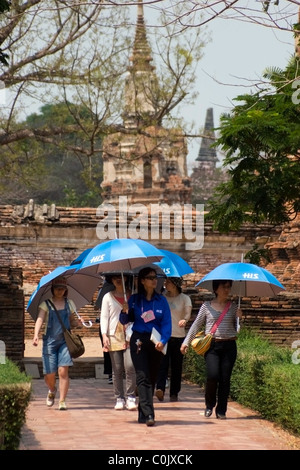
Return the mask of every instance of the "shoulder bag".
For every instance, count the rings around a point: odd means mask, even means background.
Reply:
[[[81,338],[78,334],[72,333],[67,329],[63,323],[59,314],[54,304],[49,300],[48,301],[54,309],[60,323],[62,327],[65,340],[72,358],[77,358],[83,355],[85,351],[85,347],[83,342]]]
[[[229,310],[231,303],[232,302],[228,302],[220,316],[213,326],[211,330],[206,336],[204,331],[202,331],[198,332],[195,337],[191,342],[191,346],[196,353],[203,356],[210,347],[213,336],[216,330],[220,324],[228,310]]]

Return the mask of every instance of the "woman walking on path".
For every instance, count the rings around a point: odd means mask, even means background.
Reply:
[[[67,280],[63,277],[58,277],[52,281],[51,293],[53,298],[43,301],[40,305],[34,331],[33,345],[37,346],[39,342],[39,333],[44,323],[45,323],[42,352],[43,368],[44,378],[49,390],[45,404],[49,407],[53,406],[57,390],[56,387],[56,374],[58,371],[59,383],[59,391],[60,395],[59,402],[59,410],[67,410],[65,401],[69,387],[69,366],[74,365],[64,338],[63,330],[53,306],[55,306],[60,316],[63,323],[67,329],[74,328],[81,325],[76,316],[76,308],[74,303],[71,299],[67,299],[68,292],[67,287]]]
[[[204,355],[206,366],[205,402],[206,406],[204,414],[206,418],[210,417],[215,406],[216,417],[220,419],[225,419],[227,410],[228,399],[230,391],[230,383],[232,371],[236,360],[237,354],[236,338],[237,334],[237,318],[241,318],[241,311],[235,303],[230,303],[230,307],[216,331],[209,350]],[[201,307],[198,314],[181,346],[181,352],[185,354],[189,345],[205,323],[205,334],[208,334],[226,306],[227,305],[232,285],[232,280],[213,280],[213,290],[215,294],[215,299],[210,302],[204,302]]]
[[[138,411],[138,422],[152,427],[155,423],[155,418],[153,402],[153,398],[159,367],[163,356],[162,352],[171,335],[171,313],[167,300],[163,295],[156,292],[157,280],[157,273],[153,268],[147,267],[140,271],[138,277],[138,288],[137,293],[131,296],[129,300],[129,305],[124,305],[123,310],[120,315],[120,320],[123,325],[133,321],[132,330],[132,335],[130,339],[130,347],[132,360],[135,368],[139,400]],[[150,338],[154,327],[160,335],[160,339],[154,344]]]
[[[126,330],[119,320],[121,310],[126,300],[124,293],[122,278],[121,274],[111,275],[111,281],[114,287],[114,289],[104,295],[101,306],[100,325],[103,341],[103,352],[109,352],[111,360],[113,375],[113,384],[116,401],[115,410],[122,410],[126,408],[129,410],[136,410],[137,408],[135,391],[136,387],[136,378],[134,366],[132,362],[129,346],[129,337],[126,339]],[[124,372],[126,383],[126,394],[124,391],[124,383],[123,385]],[[126,295],[128,300],[131,291],[127,290]],[[125,282],[128,279],[124,277]]]
[[[183,357],[180,348],[185,336],[185,328],[191,316],[192,304],[190,297],[182,292],[182,278],[178,277],[168,277],[165,282],[165,286],[166,290],[163,294],[166,298],[170,307],[172,320],[172,332],[168,344],[167,352],[161,362],[156,387],[157,389],[155,394],[159,401],[163,401],[166,387],[166,383],[168,376],[169,366],[170,368],[170,386],[169,390],[170,396],[170,401],[177,401],[181,388]]]

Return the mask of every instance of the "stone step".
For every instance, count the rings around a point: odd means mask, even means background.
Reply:
[[[86,357],[82,358],[78,358],[73,360],[74,365],[69,368],[69,376],[72,380],[72,378],[104,378],[103,369],[103,365],[104,361],[103,357]],[[22,362],[24,372],[33,378],[43,378],[42,358],[38,357],[25,357]]]

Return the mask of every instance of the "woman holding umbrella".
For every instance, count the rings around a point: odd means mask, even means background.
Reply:
[[[130,296],[130,291],[127,287],[127,276],[122,277],[121,273],[116,273],[105,278],[112,283],[114,288],[105,294],[102,301],[100,320],[100,326],[103,339],[103,351],[109,352],[111,360],[113,375],[114,394],[116,399],[115,410],[137,410],[135,391],[136,385],[135,369],[132,361],[128,341],[129,341],[128,334],[119,320],[120,313],[124,304]],[[123,377],[125,373],[126,387],[124,391]],[[123,279],[125,285],[123,286]]]
[[[138,275],[138,286],[137,293],[131,296],[129,300],[129,305],[124,305],[123,310],[120,315],[120,321],[123,325],[133,321],[132,330],[132,334],[130,340],[130,348],[132,360],[136,371],[136,379],[139,399],[138,412],[138,422],[152,427],[155,423],[155,419],[153,401],[153,396],[159,368],[163,356],[162,352],[170,337],[172,328],[170,308],[166,299],[163,295],[156,292],[157,280],[157,273],[152,267],[142,268]],[[151,336],[154,327],[161,336],[156,343],[152,342]]]
[[[206,408],[204,414],[208,419],[212,414],[214,406],[217,419],[226,419],[227,406],[230,389],[230,383],[232,371],[236,360],[237,354],[236,338],[237,334],[237,318],[241,318],[242,313],[236,304],[228,301],[232,285],[232,280],[213,280],[213,291],[216,297],[210,302],[203,303],[195,320],[191,326],[181,346],[181,352],[185,354],[189,345],[205,323],[205,334],[208,334],[224,310],[227,309],[226,314],[216,330],[210,347],[204,356],[206,364],[206,373],[205,400]]]
[[[69,374],[68,370],[73,364],[67,345],[65,341],[63,331],[57,315],[60,315],[62,321],[67,329],[74,328],[81,325],[76,316],[76,307],[72,300],[67,298],[68,293],[67,279],[61,276],[53,279],[51,288],[52,298],[44,301],[39,305],[38,316],[35,324],[33,345],[37,347],[39,340],[39,332],[45,322],[45,328],[43,338],[42,358],[43,360],[43,371],[45,375],[45,382],[49,389],[46,401],[46,405],[49,407],[53,406],[57,389],[56,388],[56,374],[58,371],[60,396],[59,403],[59,410],[67,410],[65,401],[69,387]]]

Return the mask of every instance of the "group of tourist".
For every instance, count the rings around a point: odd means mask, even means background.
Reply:
[[[190,297],[182,292],[182,278],[174,277],[166,278],[163,290],[157,288],[158,278],[156,270],[151,266],[139,270],[137,281],[137,290],[134,294],[128,284],[128,277],[120,274],[113,274],[106,277],[106,291],[102,293],[100,305],[100,332],[104,354],[109,356],[115,400],[114,410],[138,410],[138,422],[152,427],[155,423],[154,396],[160,401],[165,400],[166,384],[170,372],[169,395],[170,401],[177,401],[181,389],[183,358],[191,342],[203,325],[208,334],[228,302],[232,283],[228,280],[218,280],[213,283],[215,298],[210,302],[203,303],[196,318],[186,335],[186,327],[191,317],[192,305]],[[59,410],[67,410],[66,399],[69,386],[68,369],[73,363],[64,338],[62,328],[53,305],[54,305],[67,329],[77,327],[80,323],[76,316],[76,306],[68,297],[67,279],[62,277],[52,280],[52,298],[41,303],[35,325],[33,345],[38,345],[40,331],[44,325],[42,354],[45,382],[48,388],[46,403],[48,407],[53,406],[57,392],[56,383],[56,373],[59,379]],[[236,341],[237,331],[237,318],[241,318],[241,312],[232,301],[223,320],[218,326],[209,350],[205,354],[206,371],[205,406],[204,416],[209,419],[215,407],[216,418],[225,419],[230,388],[230,380],[237,353]]]

